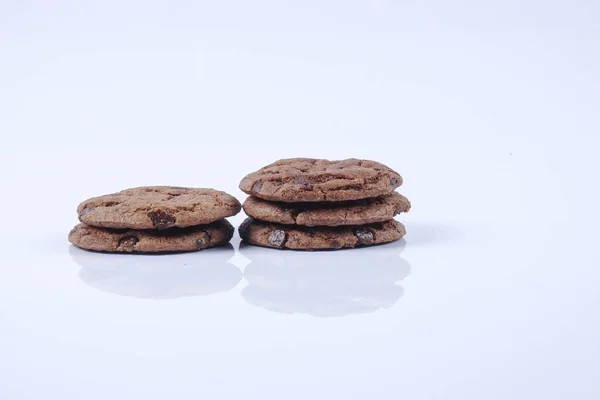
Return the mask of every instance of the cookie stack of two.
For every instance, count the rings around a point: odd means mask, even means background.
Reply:
[[[154,253],[161,252],[195,251],[228,243],[233,235],[234,227],[224,218],[238,214],[241,209],[239,201],[227,193],[213,189],[155,186],[128,189],[115,193],[89,199],[81,203],[78,208],[79,224],[69,233],[69,241],[80,248],[97,251]]]
[[[333,161],[318,159],[297,158],[280,160],[246,176],[240,183],[240,189],[250,195],[242,206],[249,217],[239,228],[240,236],[245,242],[256,245],[282,249],[310,250],[351,248],[385,243],[400,239],[406,233],[404,225],[393,219],[398,213],[410,211],[410,201],[394,190],[402,184],[402,177],[389,167],[375,161],[352,159]]]

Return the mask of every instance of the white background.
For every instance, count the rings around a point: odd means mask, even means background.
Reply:
[[[600,88],[600,3],[593,1],[140,1],[0,0],[0,211],[0,399],[229,399],[600,399],[600,283],[598,171]],[[404,241],[372,249],[307,254],[241,248],[236,233],[232,248],[162,258],[96,257],[69,247],[66,234],[77,221],[75,207],[85,198],[138,185],[212,186],[244,198],[236,185],[245,174],[279,158],[295,156],[338,158],[354,157],[378,160],[401,172],[406,183],[398,190],[411,199],[414,209],[399,218],[409,230]],[[245,217],[241,214],[231,219],[236,226]]]

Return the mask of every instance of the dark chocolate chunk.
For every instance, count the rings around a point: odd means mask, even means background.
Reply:
[[[119,246],[126,247],[131,247],[135,245],[139,242],[139,238],[133,235],[129,235],[124,237],[119,240]]]
[[[163,211],[152,211],[147,214],[150,219],[151,219],[153,226],[159,229],[165,229],[171,226],[175,223],[176,219],[175,217]]]
[[[360,228],[355,231],[355,234],[359,240],[360,243],[368,245],[373,243],[375,238],[373,233],[367,229],[363,228]]]
[[[282,230],[274,230],[270,235],[268,239],[268,242],[272,245],[278,247],[282,247],[284,244],[286,240],[286,233]]]
[[[201,237],[196,240],[196,244],[198,249],[204,249],[210,243],[211,237],[210,233],[205,231]]]

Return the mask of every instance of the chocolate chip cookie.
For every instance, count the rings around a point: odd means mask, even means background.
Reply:
[[[78,208],[78,215],[81,222],[92,226],[119,229],[163,229],[175,227],[186,227],[211,223],[226,217],[236,215],[241,209],[240,202],[232,196],[224,192],[212,189],[159,186],[132,188],[115,193],[89,199],[80,204]]]
[[[98,228],[81,223],[72,230],[69,235],[69,241],[78,247],[89,250],[112,252],[142,252],[146,253],[165,252],[194,251],[225,244],[229,242],[233,235],[234,227],[225,219],[210,224],[184,228],[174,228],[166,230],[142,230]]]
[[[406,234],[404,224],[394,220],[357,226],[321,227],[304,227],[296,225],[284,225],[247,218],[239,228],[240,237],[245,241],[251,244],[282,249],[315,250],[350,248],[386,243],[399,239]]]
[[[243,205],[244,210],[248,216],[259,220],[284,224],[295,224],[305,226],[326,226],[359,225],[385,221],[391,219],[399,213],[409,211],[411,206],[409,200],[397,192],[376,198],[345,202],[284,203],[266,201],[252,196],[247,198]]]
[[[279,160],[258,170],[244,177],[239,186],[241,190],[248,194],[265,200],[283,202],[313,202],[346,201],[376,197],[391,193],[402,184],[402,177],[392,169],[380,163],[374,161],[354,159],[335,161],[321,159],[299,158]]]

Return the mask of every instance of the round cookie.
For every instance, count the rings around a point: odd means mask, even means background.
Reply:
[[[79,221],[92,226],[119,229],[162,229],[174,227],[185,227],[208,224],[226,217],[236,215],[242,209],[239,201],[232,196],[224,192],[212,189],[154,186],[152,187],[141,187],[124,190],[120,192],[89,199],[81,203],[78,207]]]
[[[391,242],[404,236],[406,232],[403,224],[394,220],[359,226],[321,227],[305,227],[294,225],[286,225],[266,222],[248,218],[240,225],[239,230],[240,237],[245,241],[251,244],[268,247],[283,249],[310,250],[317,250],[351,248]]]
[[[266,200],[285,202],[315,202],[356,200],[381,196],[392,192],[402,184],[402,178],[397,172],[382,164],[374,161],[354,159],[335,161],[321,159],[299,158],[279,160],[256,171],[247,175],[240,183],[239,188],[247,194]]]
[[[99,228],[80,223],[69,233],[69,241],[76,246],[88,250],[112,252],[140,252],[144,253],[165,252],[195,251],[228,243],[233,236],[234,228],[228,221],[224,219],[211,224],[186,228],[175,228],[163,231],[153,230],[122,230]]]
[[[345,202],[301,203],[279,203],[266,201],[252,196],[247,198],[243,205],[244,210],[248,216],[259,220],[284,224],[293,224],[305,226],[327,226],[360,225],[390,220],[396,215],[410,210],[411,205],[408,199],[397,192],[376,198]]]

